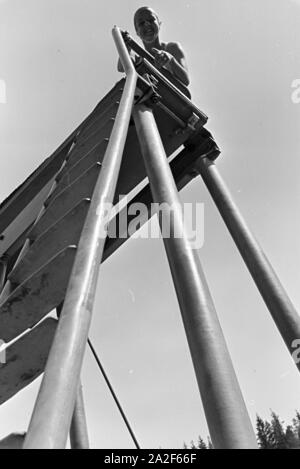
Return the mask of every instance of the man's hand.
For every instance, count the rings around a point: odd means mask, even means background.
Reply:
[[[131,39],[130,35],[128,31],[124,31],[123,36],[124,41],[126,46],[129,53],[131,52],[130,39]]]
[[[160,67],[166,66],[169,62],[175,58],[169,53],[165,51],[159,50],[155,48],[152,49],[152,50],[155,60],[156,65]]]

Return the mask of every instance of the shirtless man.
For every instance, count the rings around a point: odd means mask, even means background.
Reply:
[[[185,56],[182,48],[180,44],[175,42],[163,43],[159,38],[161,23],[157,14],[152,8],[146,7],[141,7],[136,12],[134,16],[134,24],[136,32],[142,41],[145,49],[147,51],[155,57],[155,64],[158,68],[163,67],[170,71],[172,74],[186,86],[190,84],[187,68]],[[119,64],[119,70],[122,71]]]
[[[159,34],[161,26],[161,22],[156,12],[152,9],[148,7],[141,7],[136,12],[134,16],[134,24],[136,32],[142,41],[145,49],[154,56],[158,67],[164,67],[167,69],[187,87],[189,84],[189,80],[185,56],[182,48],[179,43],[174,42],[164,43],[160,41]]]

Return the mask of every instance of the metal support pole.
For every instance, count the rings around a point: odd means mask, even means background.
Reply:
[[[1,292],[5,284],[6,275],[7,271],[7,262],[3,257],[0,261],[0,292]]]
[[[84,404],[83,394],[82,390],[82,386],[80,382],[77,394],[70,430],[70,440],[72,449],[89,449],[89,442],[87,426]]]
[[[239,211],[215,164],[206,158],[198,160],[196,168],[201,175],[216,205],[252,276],[270,312],[285,343],[291,354],[295,351],[295,340],[300,339],[300,317],[272,267]],[[300,371],[300,364],[295,362]]]
[[[173,210],[170,219],[170,230],[171,236],[163,238],[179,303],[192,358],[212,441],[215,448],[227,448],[232,449],[257,447],[256,439],[239,386],[213,302],[200,262],[197,252],[193,249],[184,230],[181,207],[177,190],[156,125],[152,110],[141,104],[134,109],[134,118],[154,201]],[[175,233],[183,233],[182,237],[176,237]]]
[[[80,381],[78,390],[71,423],[70,432],[70,437],[71,449],[89,449],[89,444],[88,431],[86,417],[82,387],[82,385]],[[64,301],[56,308],[58,318],[60,318],[63,307]]]
[[[113,201],[116,186],[129,124],[136,86],[137,76],[119,29],[115,27],[113,34],[120,56],[123,67],[127,74],[124,90],[99,177],[94,190],[89,211],[83,229],[79,243],[75,260],[65,298],[61,315],[32,417],[24,446],[27,449],[61,449],[65,447],[75,403],[82,364],[88,336],[99,270],[102,258],[107,232],[107,212]]]

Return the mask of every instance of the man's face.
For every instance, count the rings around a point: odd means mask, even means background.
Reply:
[[[160,27],[160,23],[156,14],[153,10],[149,9],[143,9],[137,13],[135,20],[135,24],[137,35],[141,38],[143,42],[150,43],[154,42],[157,37],[159,33]]]

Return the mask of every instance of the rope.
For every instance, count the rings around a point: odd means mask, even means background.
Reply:
[[[137,449],[140,449],[140,447],[133,431],[118,399],[106,374],[104,369],[96,352],[92,344],[90,339],[88,339],[88,344],[93,355],[101,372],[106,383],[119,410],[125,424],[135,445]]]

